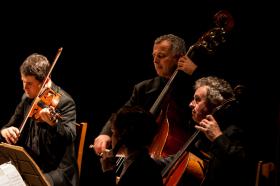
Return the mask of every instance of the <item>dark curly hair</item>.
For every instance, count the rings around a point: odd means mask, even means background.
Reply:
[[[35,79],[39,80],[37,81],[43,82],[48,73],[50,68],[50,64],[47,58],[40,54],[34,53],[32,54],[26,58],[20,67],[20,72],[22,75],[29,76],[35,76]]]
[[[118,135],[117,136],[118,140],[129,149],[143,147],[150,145],[152,143],[153,139],[156,134],[158,130],[158,125],[154,116],[149,112],[138,106],[123,106],[117,113],[113,115],[112,120],[113,126],[112,126]]]

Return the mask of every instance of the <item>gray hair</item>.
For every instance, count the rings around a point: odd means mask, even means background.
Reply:
[[[209,77],[203,77],[199,79],[195,82],[194,88],[195,90],[199,88],[199,87],[206,86],[207,90],[206,100],[209,107],[212,108],[213,108],[220,105],[226,100],[232,98],[234,98],[234,92],[231,86],[228,82],[223,79],[217,77],[211,76],[207,76]]]
[[[171,34],[166,34],[168,35],[163,35],[158,37],[157,39],[156,37],[154,44],[157,44],[163,41],[165,41],[165,40],[170,42],[172,53],[173,51],[173,54],[177,56],[184,55],[186,54],[186,46],[185,41],[181,38],[175,35]]]

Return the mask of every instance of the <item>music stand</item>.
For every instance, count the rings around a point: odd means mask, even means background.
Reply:
[[[36,163],[31,157],[25,150],[24,148],[19,146],[7,144],[8,143],[0,143],[0,164],[5,163],[11,161],[14,166],[16,167],[26,184],[26,185],[37,186],[50,186],[49,182],[47,181],[38,165]]]

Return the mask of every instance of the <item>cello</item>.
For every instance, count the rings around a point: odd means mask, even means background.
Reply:
[[[177,68],[168,81],[158,97],[155,102],[150,109],[150,113],[155,114],[160,110],[159,116],[157,117],[157,121],[160,125],[160,129],[158,133],[155,137],[153,142],[150,147],[150,153],[152,157],[156,159],[170,155],[174,154],[180,150],[184,144],[185,141],[191,136],[189,131],[186,131],[176,127],[171,121],[170,123],[172,117],[176,119],[176,116],[172,116],[172,114],[170,118],[170,113],[172,113],[172,109],[176,109],[172,103],[172,101],[169,97],[171,90],[174,86],[174,82],[179,72]],[[203,34],[196,43],[190,46],[185,56],[189,56],[192,51],[197,48],[201,49],[205,49],[206,53],[213,54],[216,48],[222,43],[225,43],[227,34],[234,26],[234,21],[232,17],[229,12],[225,10],[221,10],[214,15],[216,27]]]
[[[180,151],[175,155],[173,160],[162,170],[161,175],[162,173],[163,181],[164,185],[169,186],[177,185],[186,169],[188,169],[190,174],[191,172],[192,176],[194,176],[196,180],[194,180],[200,182],[202,181],[204,177],[203,170],[203,163],[201,159],[200,159],[190,152],[188,150],[190,146],[197,138],[200,133],[201,132],[197,129],[191,137],[186,142]],[[235,98],[230,98],[226,100],[225,99],[223,103],[222,104],[218,106],[213,110],[212,115],[219,118],[224,114],[223,111],[225,110],[229,110],[233,104],[237,102]]]

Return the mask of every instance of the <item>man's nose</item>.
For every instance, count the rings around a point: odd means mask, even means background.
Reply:
[[[23,87],[24,90],[28,89],[29,86],[26,84],[24,84]]]
[[[191,108],[194,108],[194,101],[192,100],[189,104],[190,109]]]
[[[158,57],[156,56],[154,56],[153,61],[153,62],[158,64],[160,61]]]

